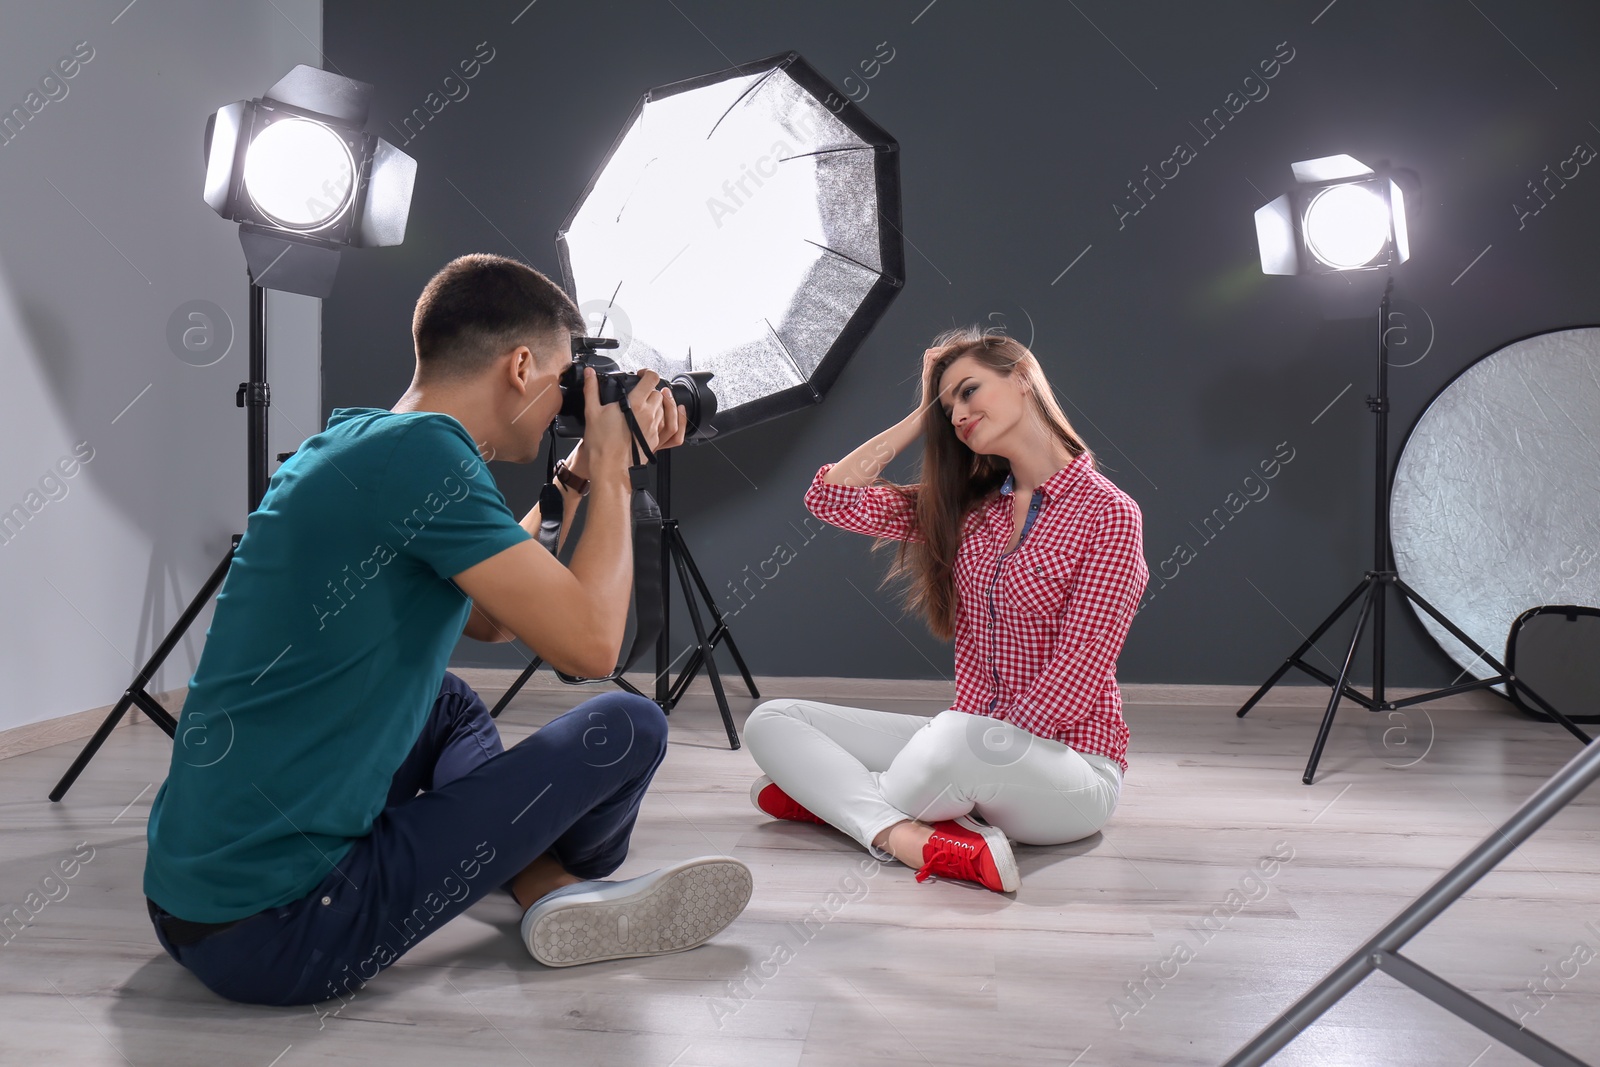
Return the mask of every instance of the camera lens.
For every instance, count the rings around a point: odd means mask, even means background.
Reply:
[[[675,402],[684,406],[687,420],[686,440],[708,439],[716,433],[711,424],[718,409],[717,397],[707,384],[714,372],[698,371],[675,376],[670,383],[671,392]]]

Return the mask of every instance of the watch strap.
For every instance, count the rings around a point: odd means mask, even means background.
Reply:
[[[590,484],[589,480],[581,477],[572,472],[563,459],[556,463],[554,471],[556,479],[564,486],[582,496],[587,494]]]

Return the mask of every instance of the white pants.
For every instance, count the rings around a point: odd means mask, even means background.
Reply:
[[[1015,842],[1040,845],[1066,843],[1093,834],[1109,819],[1120,795],[1121,769],[1114,759],[1085,754],[993,718],[948,709],[931,718],[793,699],[767,700],[753,711],[745,727],[745,742],[760,768],[793,799],[870,850],[881,831],[908,818],[934,823],[974,812]]]

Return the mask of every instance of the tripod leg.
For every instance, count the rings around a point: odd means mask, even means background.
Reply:
[[[678,568],[680,581],[687,595],[685,599],[690,617],[727,734],[731,749],[736,750],[742,746],[735,728],[722,683],[707,636],[698,606],[693,595],[684,559],[677,550],[678,546],[675,539],[673,556]]]
[[[177,720],[158,702],[145,691],[141,689],[135,689],[129,693],[136,705],[171,738],[176,738]]]
[[[715,636],[714,632],[709,641],[699,643],[685,662],[677,678],[667,686],[667,708],[675,707],[685,694],[707,659],[713,654]],[[666,524],[663,534],[663,554],[673,560],[686,602],[692,603],[694,592],[683,563],[687,558],[687,548],[675,519]],[[664,677],[670,681],[670,666]],[[670,579],[666,586],[670,593]]]
[[[1368,587],[1372,579],[1365,577],[1335,610],[1322,622],[1302,644],[1252,696],[1235,715],[1242,717],[1257,704],[1315,643],[1344,613]]]
[[[125,692],[49,795],[51,802],[60,801],[107,738],[132,703],[137,702],[165,730],[168,725],[150,711],[139,697],[192,623],[223,582],[230,566],[239,539],[236,535],[227,552],[130,684]],[[157,703],[146,695],[151,704]],[[175,731],[168,728],[169,736]]]
[[[1375,935],[1230,1058],[1224,1067],[1259,1067],[1292,1041],[1374,970],[1375,951],[1396,952],[1600,777],[1600,745],[1584,749],[1534,793],[1518,810]]]
[[[117,725],[133,701],[132,690],[125,692],[85,746],[49,795],[50,801],[59,802]]]
[[[50,801],[59,802],[106,740],[131,705],[137,703],[146,714],[172,738],[176,732],[176,720],[157,702],[140,688],[129,687],[76,758],[55,788],[49,795]]]
[[[760,694],[733,638],[727,622],[697,567],[679,528],[675,521],[670,527],[673,549],[687,566],[688,573],[706,604],[715,624],[707,638],[707,647],[714,651],[718,644],[725,641],[752,698],[759,699]],[[705,658],[713,653],[696,647],[676,680],[672,683],[669,695],[669,706],[676,706],[703,665]],[[686,598],[693,595],[686,581],[683,588]]]
[[[735,643],[731,632],[713,595],[698,569],[679,528],[674,526],[674,541],[700,594],[704,598],[715,624],[712,641],[713,645],[717,643],[717,635],[720,634],[737,666],[752,699],[759,699],[760,695],[749,671]]]
[[[1355,657],[1355,653],[1375,597],[1382,595],[1382,582],[1368,583],[1368,591],[1356,623],[1345,658],[1332,693],[1328,707],[1318,732],[1302,781],[1307,785],[1313,784],[1315,772],[1333,723],[1338,705],[1342,698],[1345,684]]]
[[[1563,726],[1585,745],[1591,743],[1592,738],[1562,713],[1542,698],[1523,681],[1502,671],[1508,685],[1519,689],[1553,719]]]
[[[1586,746],[1593,739],[1567,717],[1534,694],[1529,687],[1512,677],[1507,668],[1429,602],[1397,576],[1394,582],[1403,595],[1418,605],[1493,669],[1507,679],[1508,683],[1519,687],[1523,692],[1533,696],[1543,709]]]
[[[672,683],[669,696],[671,705],[675,707],[682,697],[700,670],[704,660],[704,654],[702,648],[696,647],[684,665],[677,679]]]
[[[1371,629],[1373,674],[1370,712],[1384,710],[1384,697],[1386,614],[1388,576],[1386,574],[1377,578],[1373,587]]]
[[[669,523],[663,530],[661,556],[663,618],[661,630],[657,640],[655,660],[656,671],[655,682],[655,700],[669,716],[676,701],[671,692],[671,663],[670,640],[671,598],[673,570],[668,564],[670,556],[669,540],[672,527]]]
[[[497,717],[543,663],[542,657],[536,656],[533,659],[493,707],[490,712],[491,719]]]

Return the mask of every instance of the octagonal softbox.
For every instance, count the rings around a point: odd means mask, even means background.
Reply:
[[[714,426],[721,435],[819,402],[904,282],[897,144],[795,52],[647,91],[556,237],[566,287],[585,313],[591,333],[620,341],[615,357],[623,369],[650,367],[666,378],[687,371],[711,371],[720,406]]]

